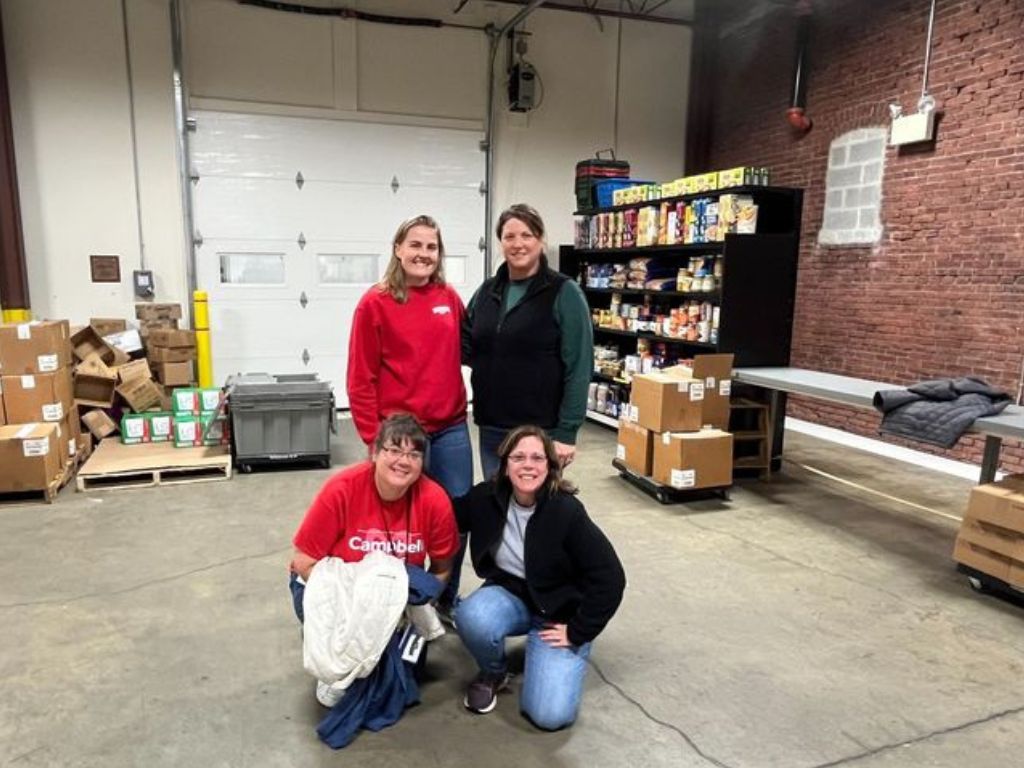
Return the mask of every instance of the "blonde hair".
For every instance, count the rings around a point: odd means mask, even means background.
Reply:
[[[412,228],[419,226],[424,226],[433,230],[436,234],[438,246],[438,260],[436,269],[429,278],[429,283],[445,284],[444,269],[444,245],[440,229],[436,221],[432,217],[425,215],[419,215],[402,222],[395,233],[392,243],[392,254],[385,272],[378,285],[379,289],[382,293],[389,293],[399,304],[406,303],[408,296],[405,275],[401,262],[397,257],[396,250],[404,242]]]

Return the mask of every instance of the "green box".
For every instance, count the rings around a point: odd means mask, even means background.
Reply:
[[[173,421],[173,432],[174,444],[177,448],[199,446],[202,432],[200,417],[193,414],[187,414],[175,413]]]
[[[172,409],[175,414],[188,413],[197,415],[205,411],[215,412],[219,405],[222,392],[219,388],[183,387],[173,388],[172,395]]]
[[[149,423],[149,438],[151,442],[165,442],[169,441],[173,438],[174,432],[173,424],[174,420],[172,412],[162,411],[160,412],[148,412],[144,414]]]
[[[215,411],[206,411],[200,414],[200,419],[203,437],[202,444],[207,446],[228,444],[230,440],[230,428],[228,419],[223,416],[217,417]]]
[[[150,442],[150,428],[149,421],[146,414],[126,413],[122,415],[120,426],[121,438],[122,443],[126,445],[132,445]]]

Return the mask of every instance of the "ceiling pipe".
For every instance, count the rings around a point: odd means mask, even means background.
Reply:
[[[693,21],[662,16],[655,16],[648,14],[614,10],[591,7],[574,6],[556,2],[548,2],[544,4],[546,10],[556,10],[577,13],[582,13],[593,16],[632,20],[689,27],[693,25]],[[519,0],[490,0],[490,2],[522,6],[524,4]]]
[[[792,100],[790,108],[786,112],[786,119],[790,126],[801,135],[806,134],[812,127],[812,121],[805,113],[806,91],[806,52],[809,33],[809,24],[812,10],[810,0],[796,0],[797,24],[796,47],[797,52],[794,71]]]

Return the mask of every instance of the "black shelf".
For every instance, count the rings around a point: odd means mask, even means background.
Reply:
[[[714,302],[720,299],[720,291],[697,292],[661,291],[652,289],[614,288],[593,288],[580,286],[584,293],[601,295],[617,293],[621,294],[644,295],[680,299],[702,299]]]
[[[601,256],[627,256],[661,254],[683,252],[712,252],[721,251],[725,246],[725,241],[712,241],[714,242],[665,245],[640,246],[625,248],[600,248],[574,249],[576,254],[586,257]],[[736,237],[746,237],[749,235],[732,235]]]
[[[625,386],[629,386],[629,382],[623,379],[610,376],[598,372],[594,372],[591,377],[593,381],[617,384]]]
[[[684,202],[704,198],[715,198],[725,194],[776,195],[790,196],[794,190],[788,188],[771,186],[749,185],[688,194],[614,206],[607,206],[575,211],[574,215],[581,216],[620,211],[650,206],[658,206],[663,203],[673,203]]]
[[[602,326],[593,326],[595,334],[599,332],[615,335],[636,338],[641,338],[682,344],[695,347],[717,351],[718,345],[707,342],[691,341],[675,337],[671,337],[649,332],[642,331],[636,332],[609,328]]]

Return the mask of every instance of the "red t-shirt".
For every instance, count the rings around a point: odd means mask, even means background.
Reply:
[[[458,293],[451,286],[432,283],[425,286],[409,288],[407,303],[401,304],[374,285],[362,297],[355,311],[350,332],[347,374],[347,391],[351,413],[359,435],[366,444],[372,443],[384,418],[397,411],[410,412],[430,434],[466,421],[467,397],[461,371],[460,325],[465,311]]]
[[[383,551],[422,568],[428,555],[431,561],[448,559],[457,553],[459,538],[450,500],[439,484],[422,475],[403,497],[393,502],[382,501],[374,484],[375,465],[371,462],[363,462],[342,470],[327,480],[311,505],[293,539],[294,546],[316,560],[330,555],[351,563],[359,561],[371,551]]]

